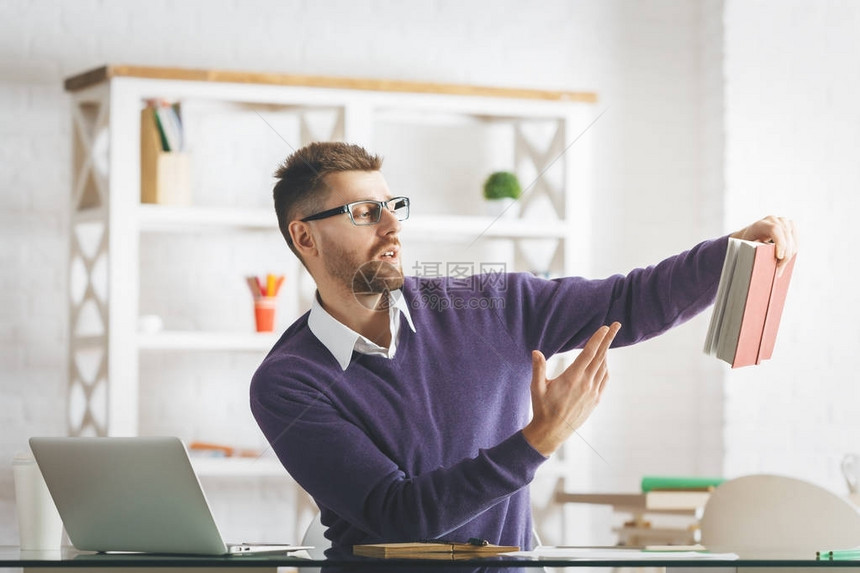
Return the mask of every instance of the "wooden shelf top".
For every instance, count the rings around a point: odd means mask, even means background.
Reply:
[[[293,86],[374,91],[420,93],[524,99],[594,103],[598,100],[596,93],[469,85],[398,80],[286,74],[243,71],[188,69],[124,65],[106,65],[65,79],[66,91],[77,91],[116,77],[130,77],[154,79]]]

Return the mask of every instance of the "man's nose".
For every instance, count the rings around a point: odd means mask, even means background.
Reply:
[[[379,223],[380,231],[382,234],[399,233],[402,228],[401,222],[392,211],[387,208],[383,207],[381,217]]]

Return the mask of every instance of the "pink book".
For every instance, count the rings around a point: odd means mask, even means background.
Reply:
[[[757,363],[771,358],[773,351],[781,317],[796,259],[796,255],[787,263],[781,276],[775,276],[774,279],[764,325]]]
[[[756,245],[747,295],[734,358],[731,364],[733,368],[757,364],[759,360],[759,352],[771,295],[777,260],[775,256],[775,245],[771,243],[761,243]]]
[[[714,308],[705,343],[705,352],[727,362],[734,368],[757,364],[771,357],[796,257],[787,263],[781,276],[776,276],[777,262],[774,244],[734,239],[730,239],[718,288]]]

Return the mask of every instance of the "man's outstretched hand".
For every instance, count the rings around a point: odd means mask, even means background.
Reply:
[[[782,217],[768,216],[732,234],[731,237],[745,240],[765,242],[773,242],[775,246],[776,256],[778,260],[777,267],[780,274],[784,267],[796,253],[798,248],[798,240],[796,226],[793,220]]]
[[[578,428],[585,422],[598,403],[609,377],[606,358],[607,352],[621,325],[616,322],[609,326],[603,326],[591,337],[573,363],[554,380],[546,380],[546,359],[539,350],[532,351],[533,373],[531,388],[533,418],[523,430],[523,434],[532,447],[545,456],[552,454]]]

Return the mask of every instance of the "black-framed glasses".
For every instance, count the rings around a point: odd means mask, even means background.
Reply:
[[[306,217],[300,220],[305,222],[327,218],[341,214],[347,213],[353,225],[360,226],[373,225],[379,223],[384,207],[395,216],[399,222],[405,220],[409,217],[410,207],[410,200],[406,197],[396,197],[385,201],[379,201],[367,200],[349,203],[345,205],[324,211]]]

